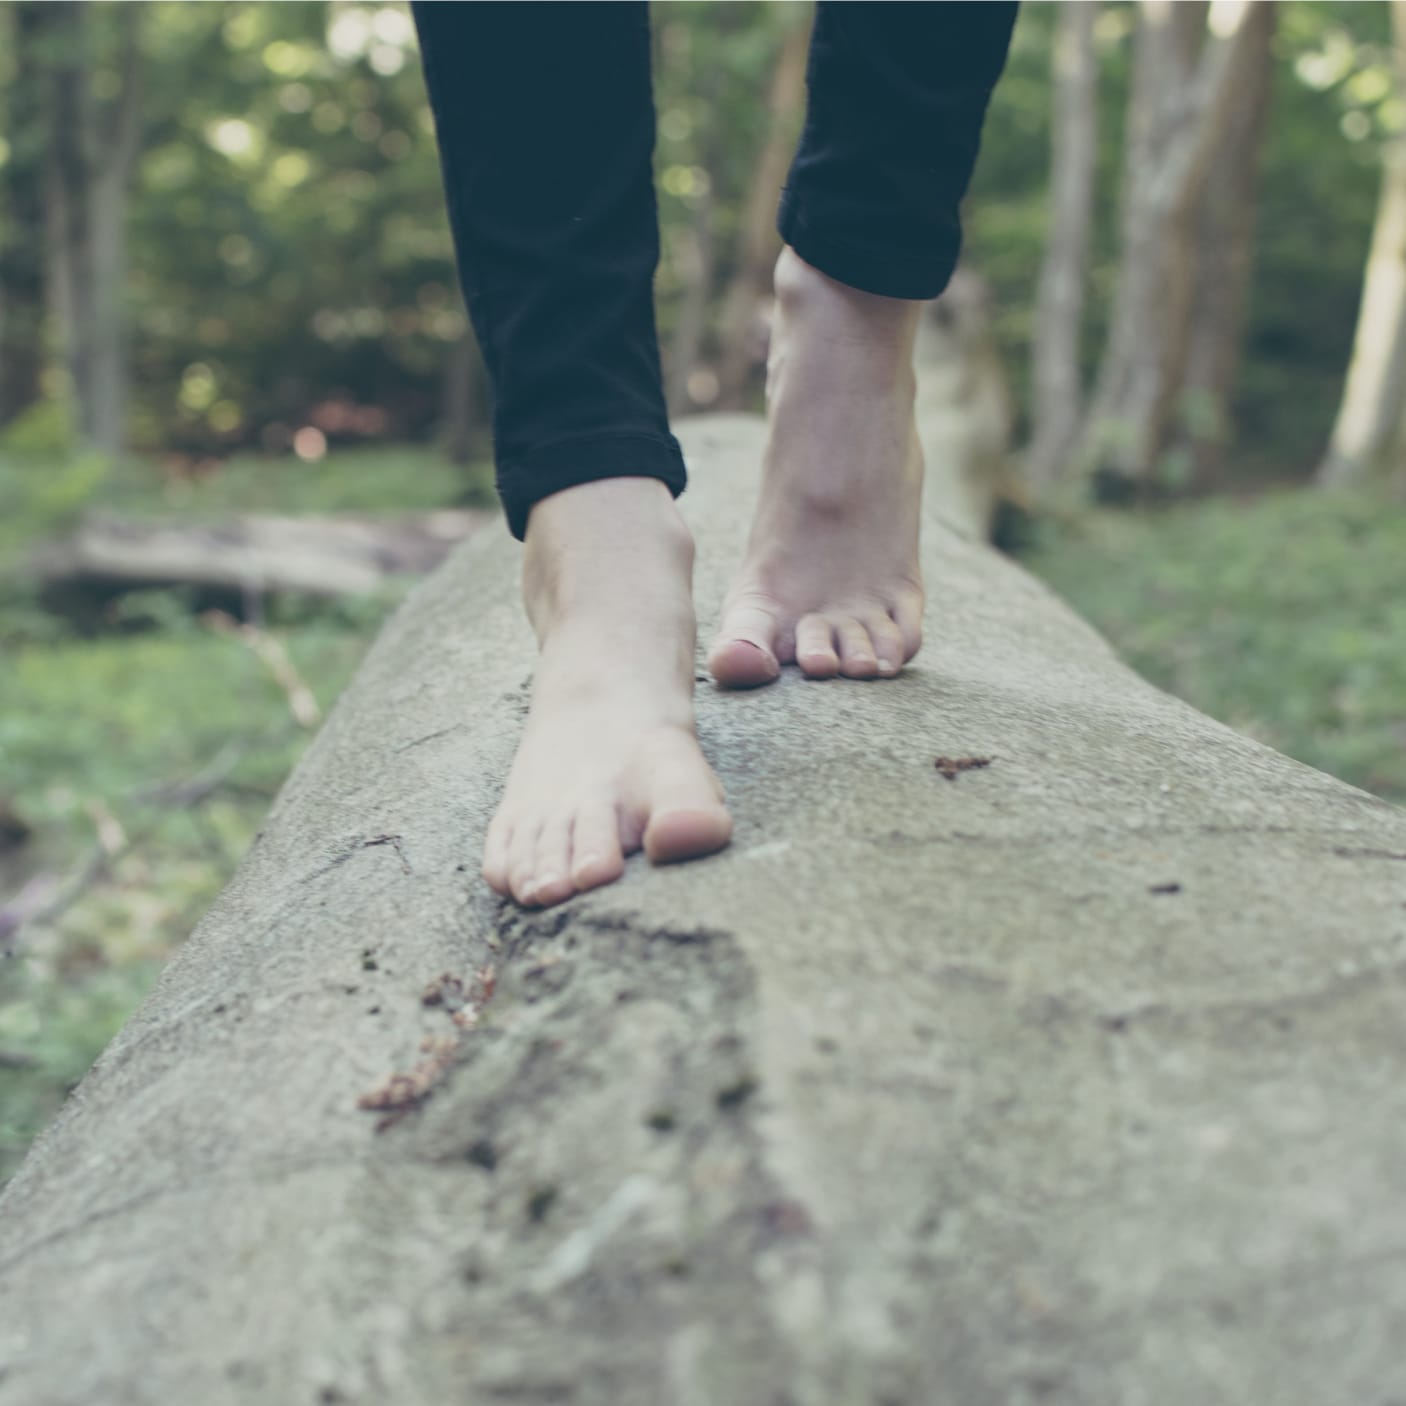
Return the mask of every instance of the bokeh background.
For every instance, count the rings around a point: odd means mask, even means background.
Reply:
[[[458,536],[493,530],[487,388],[458,293],[413,25],[401,4],[135,3],[0,4],[0,1178],[6,1174],[231,873],[277,789],[410,579]],[[1147,676],[1238,728],[1388,799],[1406,800],[1406,94],[1399,45],[1404,2],[1025,4],[967,205],[962,301],[1008,447],[993,466],[996,540],[1063,593]],[[775,200],[802,116],[808,4],[677,2],[653,6],[662,259],[657,280],[662,352],[674,412],[762,407]]]

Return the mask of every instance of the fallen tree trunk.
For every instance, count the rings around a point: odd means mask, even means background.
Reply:
[[[68,538],[37,550],[32,569],[47,587],[90,587],[107,590],[152,586],[183,585],[240,591],[291,591],[330,595],[369,593],[393,576],[425,574],[494,514],[476,510],[442,510],[390,519],[349,515],[322,517],[245,516],[207,525],[96,515],[83,523]]]
[[[700,690],[701,733],[738,818],[732,848],[703,862],[654,870],[635,858],[622,882],[540,915],[497,902],[477,877],[479,844],[520,728],[533,658],[506,533],[482,533],[418,591],[385,632],[281,796],[239,874],[39,1144],[0,1202],[0,1403],[576,1403],[580,1406],[830,1406],[1034,1401],[1151,1403],[1385,1401],[1405,1391],[1406,1243],[1399,1174],[1406,1157],[1406,813],[1233,733],[1142,682],[1040,585],[989,549],[947,530],[933,494],[926,505],[931,634],[921,660],[890,684],[783,682],[753,695]],[[695,481],[683,501],[699,534],[704,635],[742,541],[761,430],[739,416],[680,425]]]

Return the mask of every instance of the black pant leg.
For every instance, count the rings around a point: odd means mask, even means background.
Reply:
[[[784,240],[806,261],[837,280],[866,291],[908,300],[936,297],[949,281],[960,251],[959,205],[972,173],[988,101],[1005,61],[1018,4],[939,0],[935,3],[889,3],[885,0],[819,0],[807,71],[808,104],[804,129],[780,204],[777,227]]]
[[[423,3],[412,6],[435,120],[461,283],[494,390],[494,436],[498,486],[512,534],[522,539],[533,503],[568,486],[612,476],[655,476],[677,495],[686,485],[682,454],[668,427],[654,317],[653,278],[660,251],[652,169],[654,130],[647,3]]]

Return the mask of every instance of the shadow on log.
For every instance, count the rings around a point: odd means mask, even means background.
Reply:
[[[0,1403],[577,1403],[581,1406],[983,1406],[1010,1402],[1381,1403],[1406,1393],[1406,1231],[1400,1172],[1406,1161],[1406,813],[1243,738],[1146,685],[1044,588],[994,552],[946,529],[936,493],[925,509],[929,643],[892,683],[782,683],[738,696],[700,685],[700,728],[738,819],[729,851],[661,870],[632,859],[622,882],[540,915],[496,901],[477,876],[479,847],[524,715],[534,652],[517,601],[516,546],[484,532],[424,583],[387,629],[279,799],[239,874],[37,1146],[0,1203]],[[760,445],[760,423],[740,416],[679,425],[695,478],[683,502],[699,536],[703,639],[741,545]]]

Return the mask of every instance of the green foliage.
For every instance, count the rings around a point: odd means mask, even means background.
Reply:
[[[1389,59],[1386,5],[1289,0],[1280,5],[1273,88],[1264,149],[1259,217],[1243,369],[1232,410],[1230,477],[1233,482],[1302,479],[1314,470],[1331,429],[1351,345],[1379,180],[1376,136],[1406,126],[1406,114],[1380,80]],[[1044,246],[1049,155],[1049,65],[1056,6],[1038,3],[1022,7],[1007,71],[993,98],[965,216],[969,256],[994,285],[997,337],[1021,407],[1027,404],[1035,294]],[[1110,310],[1118,256],[1117,216],[1134,13],[1131,5],[1106,4],[1098,26],[1100,67],[1097,191],[1083,346],[1084,384],[1092,386]],[[1166,487],[1180,479],[1182,466],[1172,464]]]
[[[1309,764],[1398,802],[1406,802],[1406,603],[1400,587],[1406,556],[1406,508],[1369,496],[1337,497],[1310,490],[1280,491],[1252,501],[1215,500],[1152,514],[1099,513],[1062,529],[1046,528],[1046,540],[1025,561],[1113,641],[1133,668],[1213,716]]]
[[[126,841],[116,856],[55,920],[27,930],[20,956],[0,960],[0,1179],[146,990],[151,980],[227,879],[312,734],[293,723],[284,693],[260,660],[242,642],[206,628],[180,590],[144,590],[119,598],[104,615],[105,633],[80,639],[14,570],[27,547],[80,507],[104,507],[134,514],[209,520],[236,511],[398,510],[441,507],[463,492],[463,475],[426,451],[364,450],[310,464],[244,458],[203,477],[172,476],[149,462],[127,461],[95,476],[86,462],[0,455],[0,502],[10,507],[0,548],[0,794],[37,832],[23,856],[27,871],[74,878],[94,856],[99,823],[115,823]],[[276,636],[325,711],[348,681],[372,635],[404,593],[397,587],[346,602],[279,596],[267,602],[265,627]],[[172,799],[171,786],[208,773],[221,771],[215,789],[192,806]],[[19,882],[0,873],[0,896],[12,895]],[[470,479],[486,486],[486,467],[479,465]]]

